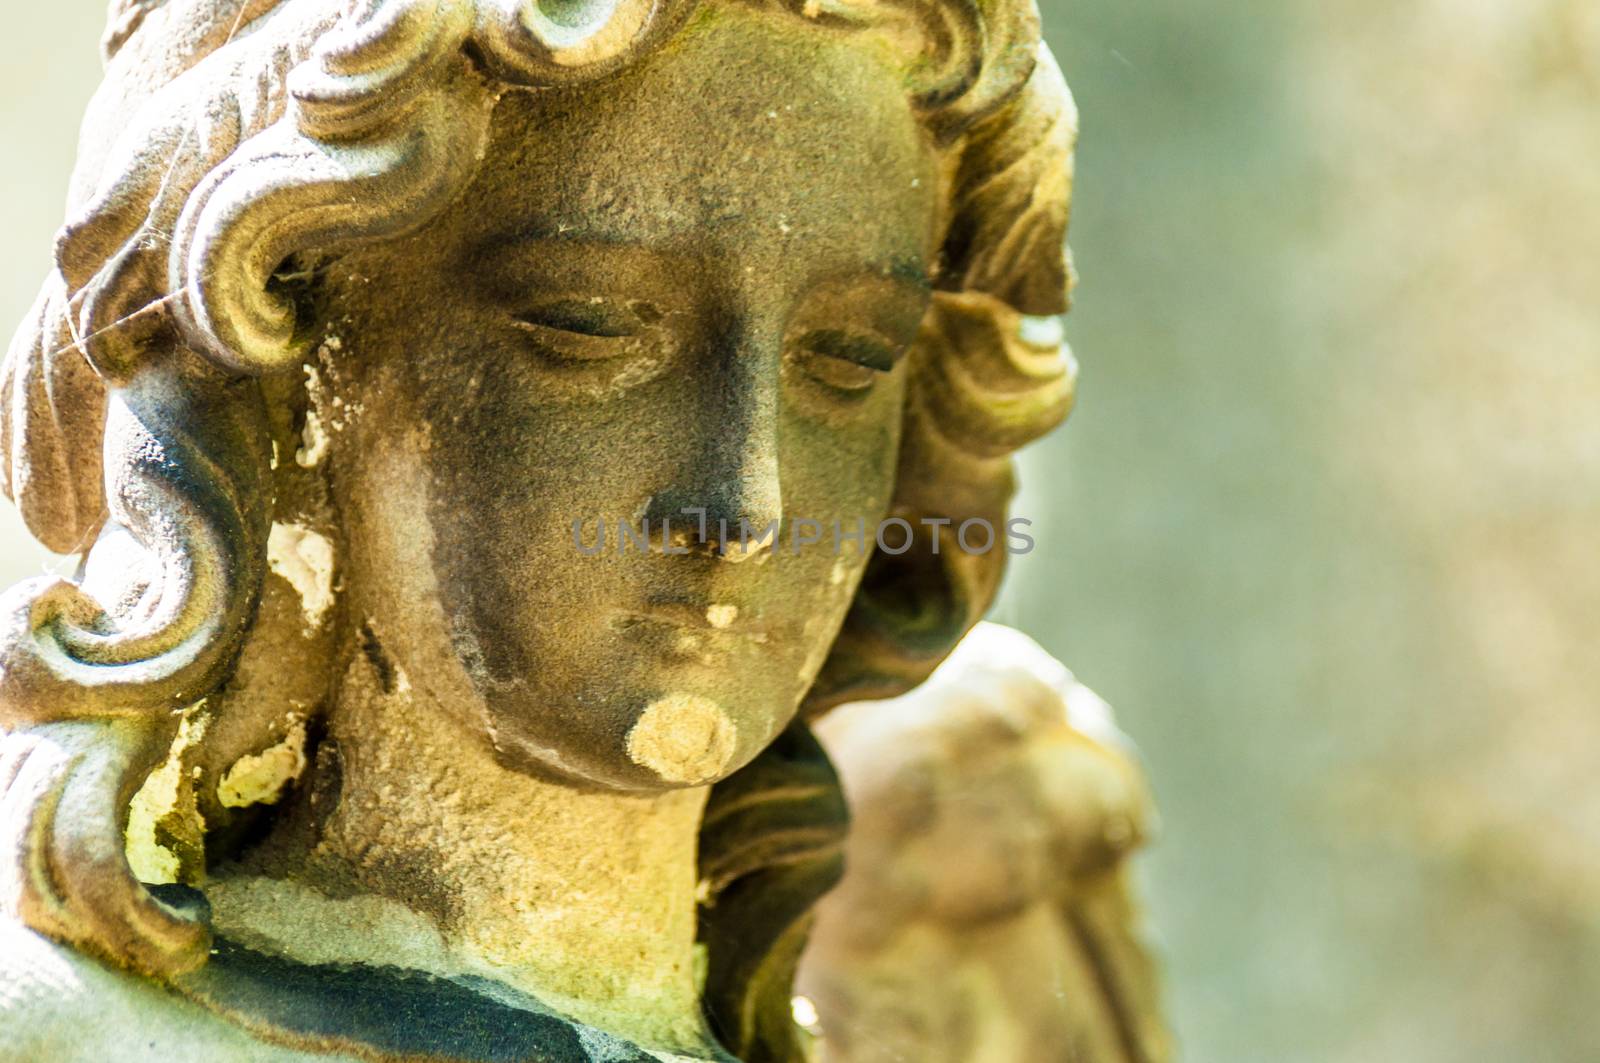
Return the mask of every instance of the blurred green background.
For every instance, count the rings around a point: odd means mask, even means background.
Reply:
[[[1083,280],[1070,330],[1083,370],[1079,407],[1067,429],[1026,456],[1020,514],[1035,521],[1040,548],[1017,563],[996,617],[1031,632],[1112,702],[1146,756],[1164,815],[1163,835],[1141,869],[1170,982],[1169,1000],[1184,1058],[1202,1063],[1589,1063],[1600,1058],[1600,382],[1600,5],[1591,0],[1218,0],[1046,0],[1047,33],[1084,112],[1073,242]],[[97,81],[101,0],[8,7],[16,48],[0,75],[0,141],[9,149],[0,214],[11,250],[0,265],[0,319],[20,320],[47,265],[82,107]],[[0,517],[0,579],[9,584],[46,562],[7,507]]]

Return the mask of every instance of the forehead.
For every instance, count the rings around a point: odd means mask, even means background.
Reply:
[[[577,90],[512,91],[498,106],[493,144],[467,201],[477,236],[484,241],[569,236],[590,242],[651,245],[789,265],[794,257],[899,260],[927,257],[933,244],[938,177],[930,140],[913,115],[898,69],[873,33],[823,30],[793,15],[719,5],[634,69]]]

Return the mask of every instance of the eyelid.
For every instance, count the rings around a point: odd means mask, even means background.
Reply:
[[[796,341],[800,347],[813,354],[849,362],[883,373],[890,372],[904,355],[907,348],[867,332],[834,328],[813,329],[801,335]]]
[[[659,317],[652,309],[637,301],[625,304],[599,296],[585,297],[572,296],[547,299],[512,316],[518,326],[600,339],[618,339],[638,335]]]
[[[513,324],[522,332],[537,355],[548,362],[560,364],[573,364],[608,361],[625,357],[638,342],[635,336],[594,336],[517,319]]]

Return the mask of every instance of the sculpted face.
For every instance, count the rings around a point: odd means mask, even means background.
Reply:
[[[861,576],[868,551],[846,539],[836,551],[832,525],[875,527],[891,501],[907,370],[904,355],[926,309],[938,224],[939,171],[895,70],[865,35],[832,36],[790,18],[725,8],[695,24],[642,66],[589,89],[510,93],[497,106],[491,151],[462,201],[419,233],[335,260],[326,274],[327,315],[341,344],[324,359],[334,481],[348,528],[352,606],[415,629],[373,632],[393,654],[449,636],[435,663],[400,657],[409,682],[423,688],[464,674],[483,713],[477,720],[509,763],[614,787],[643,789],[710,783],[748,762],[788,722],[826,655]],[[619,525],[651,518],[651,549],[619,551]],[[739,550],[739,522],[757,530],[780,521],[774,545]],[[821,522],[823,541],[792,551],[796,521]],[[707,542],[686,506],[705,509]],[[722,520],[733,548],[715,545]]]

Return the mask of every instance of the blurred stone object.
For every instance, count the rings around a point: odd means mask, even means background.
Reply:
[[[1030,0],[759,4],[714,0],[118,0],[54,263],[0,373],[0,483],[42,543],[84,558],[75,578],[28,580],[0,601],[0,1061],[363,1059],[784,1063],[805,1052],[791,1015],[792,977],[816,899],[837,880],[846,816],[836,775],[807,726],[840,702],[896,696],[925,679],[990,606],[1003,571],[1013,452],[1060,423],[1073,402],[1074,365],[1060,338],[1071,275],[1065,245],[1076,115]],[[989,526],[986,546],[967,547],[971,523]],[[907,532],[873,549],[886,520]]]
[[[1148,838],[1155,815],[1139,767],[1104,703],[1030,639],[1010,629],[987,623],[978,626],[927,683],[894,701],[845,705],[817,729],[841,774],[852,814],[844,880],[822,903],[798,982],[799,1008],[815,1025],[826,1063],[1156,1063],[1171,1058],[1153,965],[1129,879],[1129,857]]]

